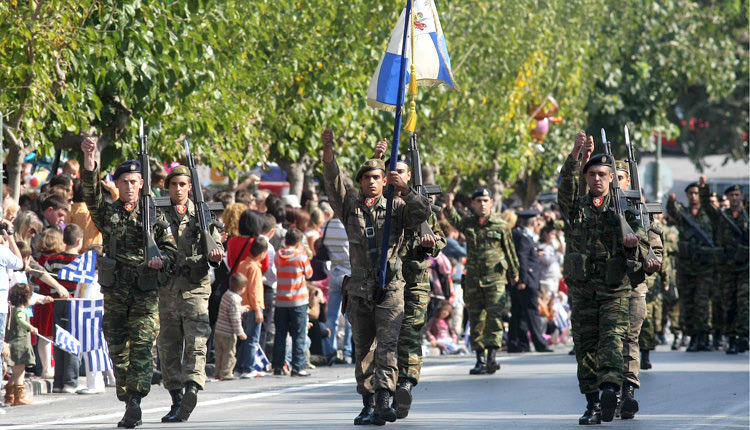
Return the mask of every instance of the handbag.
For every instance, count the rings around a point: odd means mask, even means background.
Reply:
[[[330,261],[330,252],[327,247],[323,244],[324,242],[328,226],[327,222],[322,238],[318,241],[319,245],[316,250],[316,253],[310,261],[313,271],[313,275],[310,281],[323,280],[329,276],[329,270],[327,262]]]
[[[314,259],[326,262],[331,260],[330,251],[324,243],[325,237],[326,237],[327,229],[331,221],[327,221],[322,237],[319,243],[321,244],[317,248],[315,256],[312,258]]]

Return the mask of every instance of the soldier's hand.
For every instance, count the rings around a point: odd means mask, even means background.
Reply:
[[[668,200],[671,201],[675,201],[676,199],[676,194],[674,193],[669,193]]]
[[[705,175],[701,175],[698,181],[698,184],[700,188],[704,187],[706,184],[706,177]]]
[[[409,190],[408,184],[404,180],[398,172],[394,171],[388,171],[388,179],[387,183],[394,186],[395,190],[400,192],[402,196],[408,194]]]
[[[84,155],[84,169],[91,171],[96,167],[95,160],[95,153],[97,149],[97,139],[93,137],[85,137],[81,144],[81,149]]]
[[[454,194],[450,192],[445,194],[444,199],[444,208],[448,210],[452,209],[453,208]]]
[[[628,248],[635,248],[639,243],[640,239],[638,235],[634,234],[630,233],[632,234],[627,234],[623,239],[623,245]]]
[[[376,145],[375,152],[373,158],[378,159],[382,159],[386,151],[388,142],[386,139],[381,139],[383,140],[378,141]]]
[[[155,269],[159,269],[163,268],[163,263],[162,258],[158,257],[152,257],[152,258],[148,263],[148,267]]]
[[[519,282],[520,278],[519,274],[514,277],[510,279],[512,280],[510,280],[512,284],[515,284]]]
[[[425,235],[421,237],[421,246],[425,248],[432,248],[436,245],[436,240],[434,236],[430,235]]]
[[[210,253],[208,259],[209,257],[209,261],[214,262],[220,262],[223,257],[223,252],[219,249],[212,249]]]
[[[586,132],[582,131],[575,135],[574,147],[571,154],[574,159],[578,159],[579,156],[583,147],[586,142]]]
[[[661,262],[656,259],[652,259],[647,261],[646,262],[644,270],[649,274],[654,273],[660,270],[661,266]]]
[[[526,289],[526,284],[522,283],[518,283],[520,284],[517,284],[517,289],[520,291]]]
[[[321,139],[324,146],[324,150],[326,148],[330,148],[332,145],[334,136],[332,130],[330,129],[325,129],[321,135]]]

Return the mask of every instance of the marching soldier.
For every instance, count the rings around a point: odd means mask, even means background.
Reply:
[[[398,370],[396,354],[400,327],[404,312],[404,283],[398,251],[403,239],[403,230],[408,227],[417,227],[432,214],[428,200],[410,189],[402,177],[395,171],[389,172],[386,181],[385,166],[381,159],[369,159],[357,172],[355,179],[360,186],[363,196],[347,191],[332,149],[333,133],[327,129],[323,134],[325,187],[333,210],[345,225],[350,247],[352,274],[344,283],[346,311],[352,326],[356,357],[355,374],[358,393],[362,395],[364,407],[354,421],[354,425],[371,424],[382,425],[396,420],[396,413],[390,403],[390,397],[396,389]],[[385,184],[392,184],[402,199],[394,199],[387,259],[387,272],[384,292],[379,285],[379,257],[386,219],[386,198],[382,195]],[[377,344],[373,353],[369,351],[377,339]]]
[[[159,290],[159,314],[161,327],[157,342],[160,356],[164,387],[169,390],[172,401],[170,411],[162,418],[162,422],[182,422],[188,419],[197,402],[197,392],[204,388],[207,341],[211,331],[208,314],[208,301],[211,291],[209,264],[217,266],[223,256],[222,248],[214,249],[208,255],[201,245],[196,206],[188,197],[192,186],[190,168],[180,165],[171,170],[165,181],[172,204],[164,210],[166,219],[177,240],[177,255],[174,273],[168,284]],[[212,233],[215,242],[221,247],[221,237],[215,229]]]
[[[161,279],[173,266],[177,250],[175,241],[163,217],[159,217],[154,228],[154,239],[164,258],[153,257],[148,263],[144,263],[144,227],[141,222],[140,211],[149,209],[140,207],[139,197],[141,189],[144,185],[139,162],[133,160],[122,163],[114,172],[113,178],[119,191],[119,199],[111,204],[104,201],[99,180],[99,169],[95,161],[96,141],[90,138],[83,140],[84,168],[82,179],[84,198],[96,226],[102,232],[105,257],[98,258],[99,281],[104,295],[104,312],[103,327],[115,373],[117,398],[126,403],[126,412],[118,427],[133,428],[141,423],[140,400],[150,392],[153,369],[152,347],[158,330],[158,290]]]
[[[519,264],[509,225],[498,214],[492,213],[493,200],[491,191],[486,188],[479,188],[472,195],[472,207],[474,214],[465,217],[460,215],[453,205],[453,194],[448,192],[445,197],[446,219],[467,238],[467,257],[466,276],[462,285],[464,292],[464,301],[469,312],[470,334],[470,345],[476,356],[476,366],[470,370],[469,374],[494,374],[500,367],[496,360],[496,352],[502,346],[503,330],[501,314],[506,302],[506,286],[509,280],[513,285],[519,282]]]
[[[584,144],[589,155],[594,149],[593,138],[582,132],[576,135],[573,149],[562,167],[558,202],[566,223],[565,229],[567,249],[564,265],[569,291],[573,337],[578,368],[579,389],[587,398],[586,410],[579,420],[580,425],[598,424],[602,421],[612,421],[618,403],[617,394],[623,382],[624,361],[622,354],[623,341],[627,333],[631,290],[631,284],[628,274],[628,260],[637,262],[641,237],[646,237],[634,217],[629,216],[627,222],[636,234],[622,235],[619,217],[611,207],[610,184],[614,177],[611,156],[600,154],[588,158],[584,155],[582,170],[580,157]],[[589,191],[579,193],[579,170],[581,171]]]
[[[710,205],[701,205],[699,194],[699,184],[695,182],[688,185],[685,190],[689,203],[689,208],[684,207],[676,201],[675,193],[670,193],[667,205],[668,214],[677,222],[679,233],[677,264],[677,275],[680,292],[680,313],[684,322],[683,335],[691,337],[687,352],[706,351],[711,349],[708,337],[711,329],[709,312],[710,308],[710,290],[714,282],[714,268],[719,250],[714,243],[714,226],[707,211]]]
[[[725,318],[724,325],[728,339],[727,354],[735,354],[746,351],[748,347],[748,304],[750,300],[749,291],[750,287],[748,277],[748,214],[742,203],[744,198],[740,185],[732,185],[725,190],[725,194],[729,200],[731,206],[727,209],[717,209],[707,204],[708,198],[708,187],[705,183],[705,177],[701,177],[699,184],[699,194],[701,201],[701,206],[705,207],[715,229],[717,245],[723,248],[723,256],[720,260],[719,270],[722,301],[725,307]]]

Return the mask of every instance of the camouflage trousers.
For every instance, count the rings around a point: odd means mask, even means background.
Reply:
[[[116,287],[104,290],[104,301],[103,328],[114,370],[116,381],[116,393],[119,400],[127,401],[128,396],[127,392],[139,393],[144,397],[150,392],[154,364],[153,360],[152,347],[159,329],[158,310],[158,298],[155,292],[147,292],[133,291],[132,287],[120,284]]]
[[[404,289],[404,314],[398,340],[398,362],[399,378],[409,379],[415,386],[419,381],[422,363],[422,352],[421,331],[425,323],[427,308],[429,301],[429,284],[407,284]]]
[[[656,339],[655,335],[661,330],[661,314],[662,312],[661,299],[658,298],[646,304],[647,313],[646,318],[644,321],[639,342],[640,347],[642,350],[649,351],[655,350],[656,346]]]
[[[464,284],[464,295],[465,309],[469,312],[470,332],[470,346],[473,351],[482,351],[487,348],[498,348],[502,347],[503,327],[501,315],[506,303],[505,285],[481,287],[474,285]]]
[[[722,279],[723,300],[726,307],[725,322],[726,334],[729,336],[748,336],[748,323],[750,316],[748,307],[750,302],[750,285],[748,271],[723,271]]]
[[[598,297],[594,294],[582,293],[571,287],[570,292],[572,330],[577,362],[577,375],[581,393],[593,393],[598,391],[602,383],[613,383],[619,386],[622,384],[624,363],[622,352],[623,342],[628,330],[630,299],[629,294],[615,297]]]
[[[206,377],[205,372],[207,341],[211,333],[208,312],[208,296],[202,297],[192,297],[185,299],[179,296],[173,296],[168,288],[164,287],[159,291],[159,307],[160,331],[157,341],[162,374],[165,388],[169,390],[181,389],[185,383],[191,381],[196,383],[200,388],[204,387]]]
[[[662,329],[666,326],[669,321],[670,328],[670,332],[675,335],[680,333],[680,314],[679,299],[672,295],[666,294],[662,299],[662,321],[661,319]]]
[[[388,290],[385,298],[381,304],[377,305],[369,298],[349,295],[347,305],[347,314],[352,327],[353,337],[355,348],[355,377],[357,385],[357,392],[362,395],[371,394],[379,390],[385,389],[393,393],[396,388],[398,372],[397,351],[399,333],[404,313],[403,290]]]
[[[709,271],[697,273],[687,272],[678,267],[678,281],[680,296],[680,308],[682,327],[685,336],[692,336],[696,335],[700,332],[710,332],[709,318],[710,304],[710,295],[709,293],[711,286],[717,282],[713,277],[713,271]]]
[[[640,349],[639,340],[642,335],[642,326],[644,326],[644,320],[647,316],[647,305],[645,296],[641,295],[631,296],[629,300],[629,309],[628,313],[629,319],[629,328],[623,342],[622,354],[624,362],[624,368],[623,377],[625,381],[629,382],[636,387],[640,387],[639,375],[640,367]]]
[[[719,283],[715,278],[709,286],[710,308],[709,318],[710,318],[709,324],[713,331],[723,333],[726,331],[725,325],[726,319],[726,304],[723,302],[726,286],[723,281],[725,275],[719,275],[717,272]]]

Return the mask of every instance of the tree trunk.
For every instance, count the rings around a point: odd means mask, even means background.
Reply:
[[[17,203],[20,196],[20,185],[23,161],[25,157],[24,150],[15,145],[10,145],[7,158],[6,157],[8,182],[11,191],[11,195]]]
[[[290,184],[290,188],[289,193],[300,197],[304,187],[307,176],[313,177],[309,172],[313,163],[313,159],[306,154],[301,156],[299,161],[295,162],[285,159],[279,160],[278,163],[287,174],[287,180]]]

